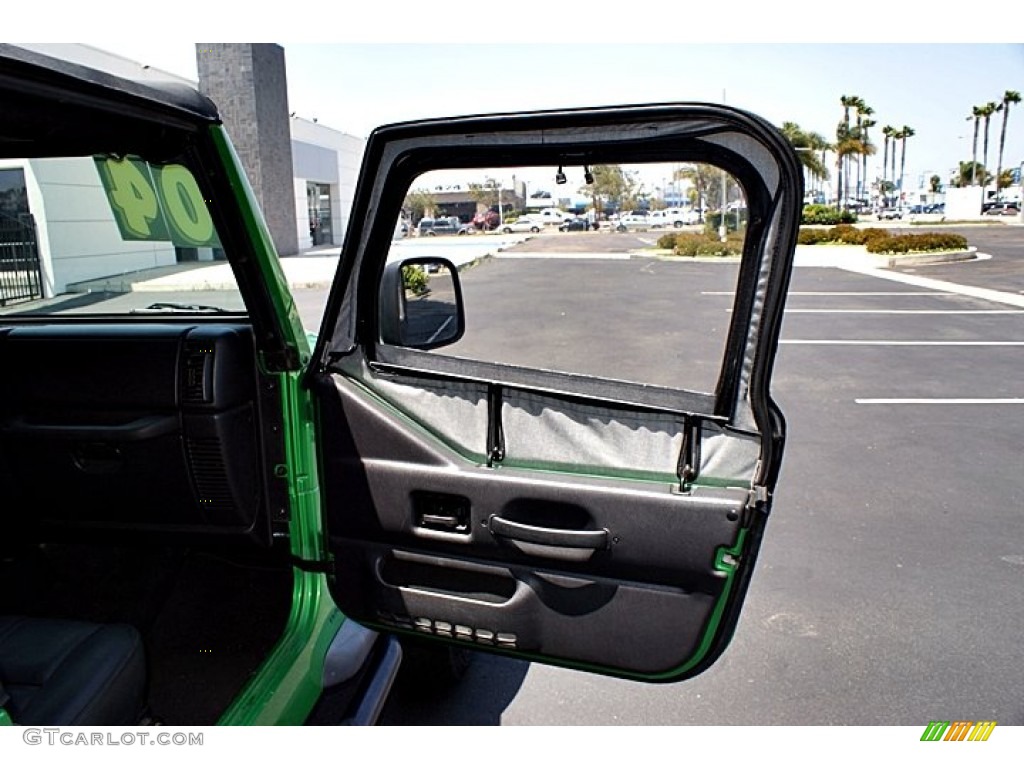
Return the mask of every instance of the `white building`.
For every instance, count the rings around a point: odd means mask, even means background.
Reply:
[[[296,210],[299,227],[299,250],[322,245],[340,245],[348,224],[358,174],[365,146],[365,140],[324,126],[316,122],[293,116],[291,120],[291,138]]]
[[[159,267],[171,267],[182,261],[215,260],[220,254],[213,248],[176,248],[169,242],[123,241],[109,222],[101,226],[97,221],[110,209],[105,190],[90,158],[71,158],[65,161],[20,159],[0,159],[0,215],[8,213],[15,217],[30,213],[36,222],[41,281],[45,297],[62,293],[69,284]],[[357,177],[365,146],[365,140],[292,115],[290,123],[295,208],[300,252],[315,246],[341,245],[347,227]],[[83,44],[34,44],[23,46],[44,54],[122,76],[150,82],[182,82],[196,88],[195,82]],[[80,259],[84,242],[98,258]]]

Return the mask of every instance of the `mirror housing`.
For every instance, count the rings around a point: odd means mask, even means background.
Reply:
[[[447,259],[439,257],[418,257],[388,262],[380,279],[379,304],[379,340],[385,344],[423,350],[427,350],[452,344],[458,341],[465,332],[464,306],[457,267]]]

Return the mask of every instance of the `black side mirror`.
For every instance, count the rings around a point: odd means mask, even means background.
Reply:
[[[465,329],[464,309],[458,270],[449,260],[437,257],[425,257],[390,262],[385,267],[380,286],[379,309],[380,341],[386,344],[427,350],[455,343],[463,336]]]

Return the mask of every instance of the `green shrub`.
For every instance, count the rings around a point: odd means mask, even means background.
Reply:
[[[877,238],[890,236],[888,230],[873,228],[859,229],[848,224],[841,224],[827,229],[821,228],[801,228],[798,234],[798,243],[804,245],[813,245],[821,243],[860,245],[865,245]]]
[[[888,230],[876,228],[865,228],[867,229],[857,230],[859,241],[855,244],[862,244],[866,245],[873,240],[880,238],[885,238],[890,236],[890,232]]]
[[[411,265],[402,267],[403,287],[415,295],[419,296],[427,292],[428,288],[429,276],[423,268],[415,265]]]
[[[674,251],[675,255],[692,257],[697,256],[728,256],[742,254],[744,237],[738,233],[728,236],[726,242],[722,242],[716,237],[712,237],[705,234],[697,234],[684,233],[674,235],[675,244]]]
[[[867,251],[872,253],[897,254],[967,250],[967,240],[962,236],[950,233],[931,233],[903,234],[893,236],[872,238],[867,244]]]
[[[852,224],[857,220],[856,215],[849,211],[842,210],[826,205],[815,204],[804,206],[800,223],[814,225],[827,225]]]
[[[863,229],[859,229],[848,224],[840,224],[829,230],[833,241],[854,245],[865,245],[874,238],[881,237],[887,237],[889,234],[888,230],[873,228]]]
[[[739,227],[737,227],[737,217],[734,211],[727,212],[725,220],[726,228],[727,233],[739,231],[746,226],[748,218],[748,213],[746,209],[742,209],[740,213]],[[709,213],[705,218],[705,232],[711,236],[717,237],[719,228],[721,223],[721,214],[717,212],[713,213]]]
[[[811,229],[807,228],[801,228],[798,233],[797,243],[803,245],[815,245],[824,242],[831,242],[830,237],[830,230],[815,228]]]
[[[677,235],[674,233],[667,233],[658,238],[657,244],[657,248],[671,250],[675,248]]]

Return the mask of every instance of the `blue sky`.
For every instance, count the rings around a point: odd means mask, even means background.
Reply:
[[[722,101],[758,113],[778,124],[788,119],[831,138],[842,115],[840,95],[860,95],[875,111],[876,166],[882,164],[882,125],[911,126],[917,133],[907,144],[907,179],[936,171],[945,180],[958,161],[970,159],[973,124],[966,119],[973,106],[1000,100],[1005,89],[1024,91],[1024,45],[987,43],[939,45],[926,43],[732,44],[545,43],[457,44],[349,43],[285,43],[291,111],[360,137],[383,123],[458,114],[669,101]],[[193,44],[140,41],[93,45],[187,77],[195,77],[195,54]],[[1007,168],[1024,162],[1024,106],[1011,110],[1004,163]],[[1002,115],[991,120],[989,166],[995,169]]]

